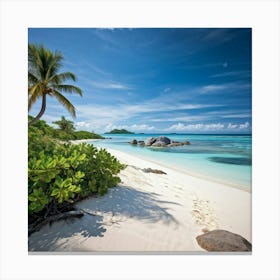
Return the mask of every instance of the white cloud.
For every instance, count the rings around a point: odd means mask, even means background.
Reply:
[[[243,71],[230,71],[217,74],[211,75],[210,78],[228,77],[249,77],[251,75],[251,71],[245,70]]]
[[[131,125],[130,128],[137,131],[150,131],[156,129],[154,128],[156,127],[145,124],[139,124],[141,125],[133,124],[135,125]]]
[[[219,91],[227,89],[227,85],[220,84],[222,85],[208,85],[201,87],[201,93],[210,93]]]
[[[172,88],[166,88],[162,91],[165,93],[169,92],[171,89]]]
[[[251,114],[247,113],[249,114],[245,113],[247,114],[237,114],[223,115],[220,117],[225,118],[250,118],[251,116]]]
[[[53,125],[52,123],[59,120],[61,116],[57,117],[58,116],[52,116],[48,114],[44,114],[42,119],[51,125]],[[71,120],[70,118],[66,117],[66,118]]]
[[[177,122],[175,121],[182,122],[191,122],[196,121],[209,120],[209,116],[205,115],[201,115],[191,116],[189,115],[185,116],[181,116],[175,117],[177,116],[172,117],[168,116],[169,117],[164,116],[160,118],[148,119],[152,122]]]
[[[250,128],[250,124],[247,122],[243,124],[235,124],[229,123],[228,125],[221,123],[217,123],[203,124],[205,123],[191,124],[186,125],[184,124],[179,122],[179,123],[172,125],[164,130],[167,131],[181,131],[179,132],[188,131],[206,132],[217,131],[224,131],[229,130],[234,131],[232,130],[238,131],[248,129]]]
[[[165,130],[170,130],[170,131],[174,130],[177,131],[182,131],[187,130],[187,126],[182,123],[177,123],[179,124],[172,125],[168,128]]]
[[[135,104],[131,105],[127,104],[105,105],[93,105],[95,104],[80,105],[76,106],[78,116],[83,118],[89,120],[95,119],[104,124],[111,123],[115,123],[119,121],[123,121],[131,118],[145,113],[166,112],[180,110],[196,109],[220,106],[220,105],[191,104],[171,103],[162,103],[151,101],[150,102]]]
[[[251,83],[245,83],[235,82],[231,82],[233,83],[217,84],[212,84],[203,86],[196,89],[196,92],[200,94],[221,93],[219,92],[229,92],[239,90],[247,90],[251,89]]]
[[[108,131],[110,131],[114,129],[128,129],[128,126],[126,125],[115,125],[111,123],[109,123],[105,126],[105,130]]]
[[[193,124],[184,125],[183,123],[179,123],[173,125],[166,129],[169,131],[175,130],[176,131],[218,131],[224,129],[225,125],[220,123],[204,124],[203,123]]]
[[[75,124],[77,128],[89,128],[91,124],[87,122],[82,121],[80,122],[76,122]]]
[[[117,83],[109,81],[107,82],[94,82],[92,83],[93,87],[103,89],[112,89],[123,90],[132,89],[126,85],[119,83]]]
[[[246,129],[248,129],[250,126],[249,122],[245,122],[247,123],[241,124],[240,123],[239,127],[241,130]]]
[[[109,123],[105,126],[105,130],[108,131],[115,129],[125,129],[133,131],[148,131],[155,130],[155,128],[156,127],[145,124],[141,124],[125,125],[115,125],[111,123]]]
[[[238,128],[238,125],[236,124],[229,123],[227,128],[231,130],[231,129],[235,129]]]

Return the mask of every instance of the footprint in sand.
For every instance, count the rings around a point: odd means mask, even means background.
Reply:
[[[218,219],[215,214],[213,210],[210,206],[210,202],[207,200],[201,200],[197,198],[193,199],[193,209],[191,212],[195,219],[196,224],[197,224],[204,227],[201,231],[206,232],[210,230],[218,229]]]

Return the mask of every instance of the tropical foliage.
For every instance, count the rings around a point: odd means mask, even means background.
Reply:
[[[116,175],[125,167],[104,149],[99,150],[94,146],[87,144],[71,145],[73,144],[61,144],[43,133],[49,127],[43,126],[42,133],[35,133],[32,130],[29,134],[28,165],[28,207],[30,215],[36,215],[43,216],[56,213],[61,206],[72,203],[78,200],[93,194],[105,194],[109,188],[114,186],[121,181]]]
[[[45,218],[50,215],[56,214],[69,208],[74,202],[93,194],[103,194],[107,192],[108,188],[112,187],[119,183],[120,179],[117,175],[125,166],[103,149],[98,150],[95,146],[84,144],[75,145],[67,143],[68,140],[86,139],[93,138],[104,138],[92,132],[84,131],[75,131],[74,123],[68,120],[64,117],[54,123],[59,127],[57,129],[50,126],[44,121],[38,119],[44,114],[46,107],[46,100],[47,96],[54,97],[75,117],[76,113],[75,108],[68,99],[64,97],[63,93],[74,93],[82,95],[81,89],[65,82],[69,79],[75,82],[76,78],[72,72],[59,72],[62,65],[63,55],[58,52],[52,52],[43,46],[29,45],[28,52],[28,110],[40,97],[42,100],[41,110],[35,118],[29,116],[29,124],[33,124],[28,128],[28,201],[29,223],[36,222]]]
[[[67,123],[74,124],[70,121],[69,121],[63,117],[61,118],[63,119],[55,122],[53,122],[57,124],[61,127],[60,128],[56,129],[48,125],[45,121],[41,120],[38,121],[31,126],[29,126],[29,136],[33,136],[31,135],[38,136],[45,136],[45,140],[49,139],[50,138],[54,138],[58,140],[66,141],[70,140],[89,139],[101,139],[105,138],[100,135],[93,132],[83,131],[75,131],[74,128],[67,124],[65,129],[64,125],[59,125],[62,121]],[[30,115],[29,118],[29,122],[33,119]],[[30,141],[28,145],[31,145]]]
[[[28,49],[28,110],[30,110],[32,106],[38,99],[42,99],[42,103],[40,111],[36,117],[28,123],[32,124],[39,120],[46,110],[47,96],[56,98],[69,112],[74,118],[76,114],[75,108],[71,102],[62,94],[67,93],[73,93],[82,96],[82,90],[78,87],[67,83],[67,80],[76,81],[76,76],[70,72],[59,72],[62,66],[63,56],[60,52],[57,51],[53,52],[41,45],[29,44]]]
[[[59,126],[57,127],[61,128],[59,129],[67,133],[72,132],[75,130],[74,125],[74,123],[72,121],[68,120],[63,116],[62,115],[61,120],[53,122],[55,124]]]

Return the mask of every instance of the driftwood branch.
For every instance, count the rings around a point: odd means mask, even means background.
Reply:
[[[81,211],[80,210],[76,211],[70,211],[66,212],[56,215],[51,216],[38,223],[36,223],[30,226],[28,230],[28,236],[37,231],[43,226],[49,223],[53,223],[52,222],[70,218],[79,218],[83,216],[85,214]]]

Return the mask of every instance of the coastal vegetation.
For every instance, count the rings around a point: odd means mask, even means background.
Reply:
[[[76,76],[71,72],[59,72],[62,66],[62,62],[64,58],[62,54],[57,51],[53,52],[42,45],[29,44],[28,49],[28,111],[36,101],[41,98],[42,100],[41,108],[39,112],[29,123],[29,125],[33,124],[40,119],[46,110],[47,96],[56,98],[68,111],[74,118],[76,115],[75,106],[63,95],[64,93],[77,94],[82,96],[82,90],[78,87],[67,83],[68,80],[76,81]]]
[[[126,166],[121,163],[104,149],[98,149],[92,145],[86,144],[81,144],[75,145],[66,142],[70,140],[87,139],[102,139],[103,137],[92,132],[84,131],[76,131],[73,122],[62,116],[60,120],[53,122],[58,128],[52,127],[39,118],[44,114],[46,107],[46,97],[51,96],[56,97],[61,104],[66,107],[74,118],[76,114],[75,107],[63,96],[61,92],[83,94],[80,88],[63,83],[68,79],[75,81],[76,77],[73,73],[69,72],[58,73],[63,57],[58,51],[54,53],[42,46],[29,45],[28,98],[29,96],[28,108],[29,110],[38,98],[42,98],[42,104],[41,109],[36,117],[28,116],[28,201],[29,227],[34,229],[49,217],[59,214],[61,218],[61,213],[73,209],[73,203],[94,194],[104,195],[109,188],[119,184],[120,178],[116,175]]]
[[[29,223],[32,224],[40,222],[50,215],[54,215],[69,210],[74,202],[94,194],[104,195],[109,188],[114,186],[120,182],[120,178],[117,175],[125,166],[121,163],[104,149],[99,150],[94,146],[87,144],[74,145],[61,140],[93,138],[102,137],[96,134],[84,131],[74,131],[66,132],[61,129],[56,129],[49,126],[44,120],[39,120],[34,125],[29,126],[28,137],[28,201]]]
[[[60,117],[62,119],[54,122],[53,123],[59,126],[56,128],[52,127],[45,122],[46,121],[40,120],[38,121],[31,126],[29,126],[29,130],[28,133],[31,138],[33,135],[37,135],[44,136],[45,139],[49,139],[67,141],[71,140],[90,139],[104,139],[104,137],[100,135],[93,132],[85,131],[76,131],[74,127],[73,122],[68,120],[64,117]],[[33,116],[29,116],[29,122],[33,121]]]
[[[114,129],[109,132],[104,133],[106,134],[134,134],[134,132],[131,132],[125,129]]]
[[[28,202],[29,224],[32,225],[42,222],[46,217],[70,210],[74,202],[94,194],[104,195],[109,188],[118,184],[121,180],[117,175],[125,166],[121,163],[104,149],[99,150],[94,146],[87,144],[81,144],[77,145],[69,144],[61,144],[53,138],[40,134],[34,134],[34,131],[29,134],[28,159]]]

